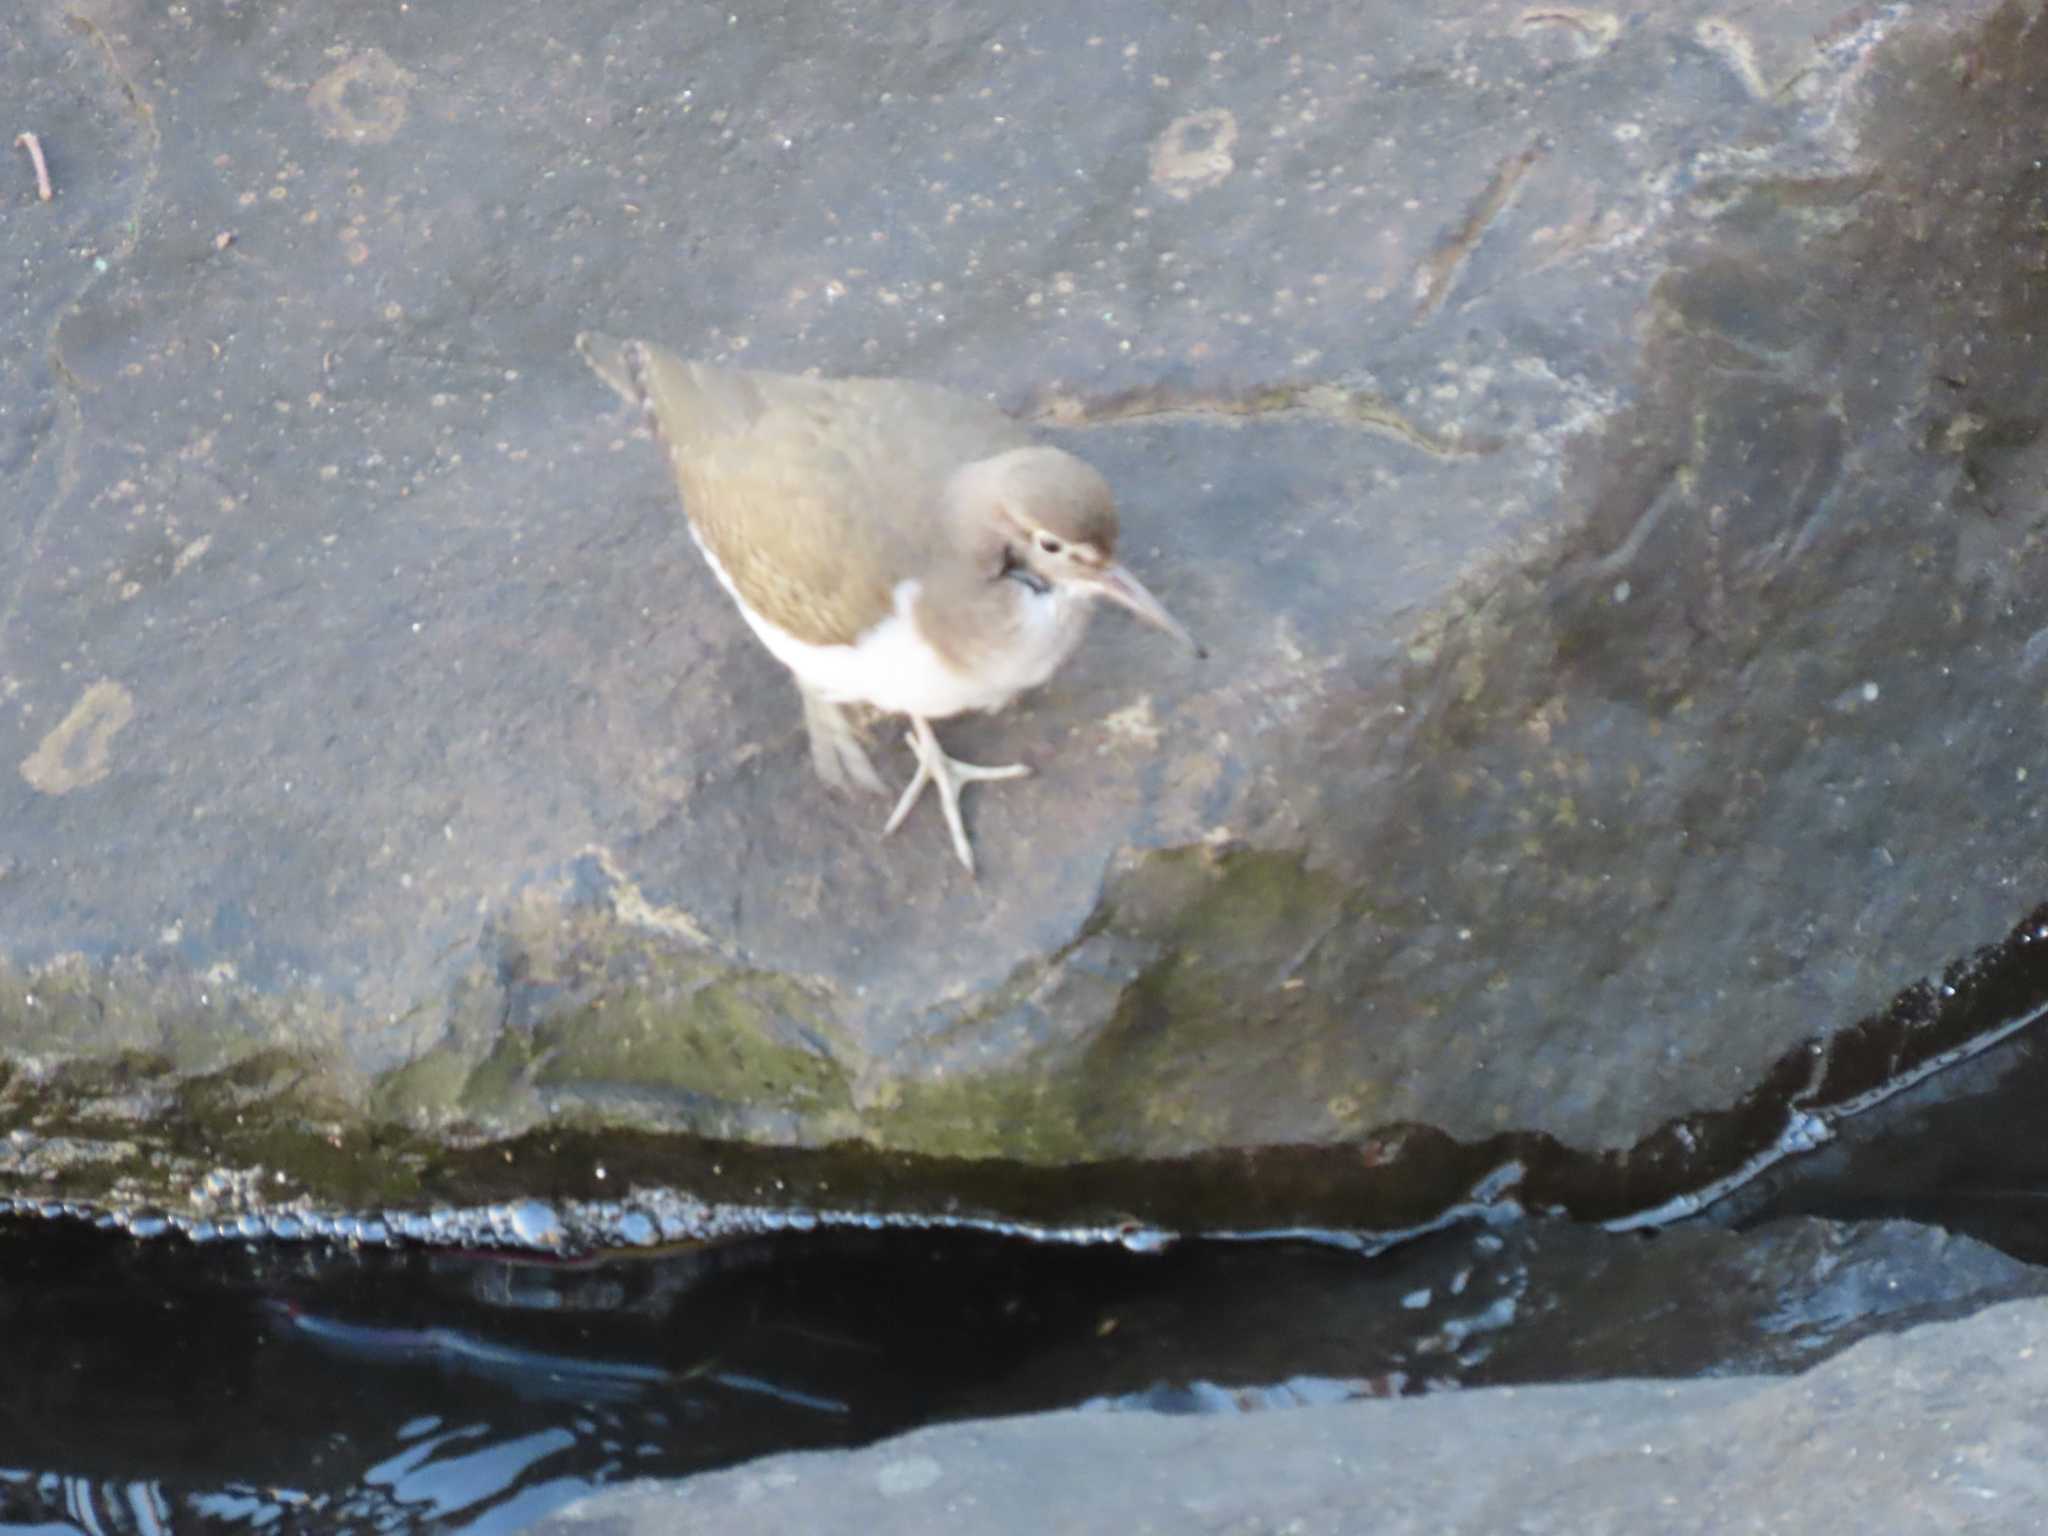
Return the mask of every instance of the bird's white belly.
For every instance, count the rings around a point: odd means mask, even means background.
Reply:
[[[883,710],[935,719],[971,711],[1000,709],[1019,693],[1044,683],[1079,643],[1088,617],[1088,602],[1056,587],[1025,605],[1023,626],[1013,645],[971,675],[952,668],[918,633],[911,614],[920,583],[908,579],[895,587],[893,612],[849,645],[820,645],[801,640],[761,619],[745,602],[714,555],[698,541],[707,562],[761,642],[806,687],[830,703],[866,703]]]

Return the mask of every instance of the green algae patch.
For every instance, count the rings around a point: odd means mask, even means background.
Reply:
[[[1110,1022],[1088,1042],[1077,1072],[1077,1120],[1101,1153],[1176,1154],[1206,1147],[1329,1140],[1328,1110],[1304,1124],[1299,1106],[1314,1097],[1289,1093],[1292,1110],[1275,1112],[1275,1081],[1316,1089],[1324,1080],[1318,1044],[1350,1031],[1316,976],[1321,942],[1349,922],[1354,893],[1332,876],[1308,869],[1299,853],[1189,849],[1154,855],[1118,883],[1107,899],[1106,928],[1152,947],[1155,957],[1127,987]]]
[[[299,1198],[364,1208],[415,1199],[429,1148],[395,1127],[370,1128],[350,1106],[321,1092],[319,1064],[282,1050],[261,1050],[213,1073],[182,1073],[166,1055],[130,1051],[103,1058],[74,1060],[40,1074],[15,1073],[0,1093],[0,1125],[7,1151],[0,1159],[0,1193],[101,1202],[113,1208],[158,1206],[203,1213],[219,1204],[235,1210],[253,1206],[286,1207]]]
[[[407,1064],[383,1078],[372,1092],[372,1110],[381,1119],[412,1123],[430,1123],[447,1119],[463,1107],[465,1090],[473,1076],[471,1066],[454,1050],[438,1049]]]
[[[756,1102],[807,1114],[847,1108],[852,1100],[847,1077],[830,1044],[837,1029],[806,990],[792,980],[763,973],[725,973],[685,963],[635,989],[599,998],[545,1024],[535,1032],[533,1081],[547,1087],[602,1084],[703,1096],[726,1102]]]
[[[423,1090],[444,1085],[451,1074],[444,1058],[466,1063],[452,1101],[464,1114],[494,1127],[514,1130],[561,1117],[615,1121],[653,1129],[757,1139],[824,1139],[815,1117],[830,1117],[839,1133],[852,1100],[849,1067],[859,1052],[838,1022],[830,993],[798,978],[747,968],[676,932],[624,921],[619,914],[627,890],[635,911],[649,906],[607,867],[589,880],[607,892],[605,901],[580,900],[572,882],[528,891],[491,937],[489,983],[478,980],[479,1005],[464,1012],[490,1015],[451,1029],[448,1046],[408,1068],[406,1079],[381,1089],[382,1102],[422,1107]]]
[[[1319,945],[1349,920],[1359,898],[1343,881],[1307,868],[1299,854],[1189,847],[1147,855],[1112,885],[1082,937],[1067,952],[1020,978],[946,1032],[954,1064],[905,1075],[862,1107],[872,1136],[887,1145],[938,1156],[1014,1158],[1033,1163],[1070,1163],[1102,1158],[1176,1156],[1219,1145],[1279,1144],[1339,1139],[1362,1130],[1377,1093],[1370,1080],[1346,1079],[1355,1034],[1324,991]],[[1099,949],[1143,957],[1096,1024],[1077,1030],[1057,1014],[1044,1019],[1039,1044],[987,1071],[957,1064],[978,1032],[999,1033],[1054,972]],[[1273,1108],[1274,1074],[1315,1092],[1313,1121]]]
[[[836,994],[806,978],[752,968],[708,942],[688,914],[649,899],[606,851],[596,849],[526,884],[485,924],[471,966],[455,980],[437,1026],[415,1055],[381,1073],[369,1096],[374,1114],[416,1127],[438,1126],[471,1142],[567,1125],[721,1137],[742,1141],[820,1141],[853,1133],[851,1076],[863,1053],[838,1020]]]
[[[1039,1061],[1020,1068],[989,1073],[914,1077],[892,1082],[863,1113],[871,1137],[880,1145],[933,1157],[974,1159],[1003,1158],[1035,1165],[1072,1164],[1099,1155],[1080,1120],[1083,1097],[1071,1075]]]
[[[454,983],[433,1044],[377,1077],[368,1094],[369,1117],[377,1121],[451,1133],[465,1128],[483,1106],[502,1104],[523,1082],[530,1055],[527,1034],[511,1027],[511,999],[505,982],[491,966],[474,961]]]
[[[308,1193],[324,1199],[401,1198],[410,1184],[388,1161],[361,1156],[363,1110],[354,1075],[339,1067],[337,1003],[314,993],[269,994],[243,984],[224,966],[201,976],[154,955],[93,959],[69,952],[30,966],[0,965],[0,1035],[11,1065],[0,1087],[0,1194],[200,1210],[231,1169],[262,1179],[264,1199],[281,1202]]]
[[[0,963],[0,1044],[11,1062],[36,1064],[25,1076],[39,1085],[61,1084],[60,1100],[72,1091],[110,1099],[149,1086],[249,1071],[286,1056],[296,1062],[294,1081],[318,1086],[319,1096],[338,1105],[354,1106],[353,1080],[334,1067],[348,1026],[340,1002],[307,989],[273,993],[242,983],[225,967],[200,975],[154,956],[118,956],[100,961],[69,952],[28,967]]]
[[[533,1054],[532,1043],[526,1036],[509,1032],[499,1037],[483,1060],[468,1073],[455,1100],[464,1114],[487,1120],[505,1115],[528,1093]],[[414,1084],[425,1075],[444,1076],[446,1063],[461,1064],[450,1054],[433,1059],[433,1066],[414,1068]]]
[[[306,1064],[284,1051],[249,1057],[221,1073],[185,1080],[177,1090],[175,1111],[165,1118],[167,1148],[194,1163],[261,1171],[261,1203],[285,1204],[297,1195],[358,1209],[406,1203],[420,1195],[420,1170],[433,1153],[430,1144],[396,1126],[367,1124],[353,1108],[323,1096]]]

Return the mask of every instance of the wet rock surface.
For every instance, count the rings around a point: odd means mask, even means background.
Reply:
[[[934,1428],[854,1452],[777,1457],[678,1484],[643,1484],[589,1498],[533,1527],[552,1536],[663,1531],[1113,1531],[1183,1529],[1490,1533],[1505,1530],[1744,1532],[1776,1529],[1844,1533],[1872,1528],[2025,1532],[2048,1520],[2048,1493],[2039,1470],[2048,1451],[2048,1309],[2037,1300],[1998,1307],[1967,1320],[1867,1341],[1800,1376],[1481,1390],[1404,1403],[1362,1402],[1235,1417],[1070,1413]]]
[[[1532,12],[1520,6],[1311,7],[1254,36],[1234,12],[1103,8],[677,12],[624,3],[500,8],[487,35],[457,11],[269,5],[173,11],[95,0],[33,17],[3,45],[16,111],[43,136],[58,197],[33,204],[23,159],[5,218],[0,571],[0,1174],[16,1192],[176,1203],[225,1159],[240,1202],[417,1200],[445,1150],[568,1125],[1059,1163],[1305,1142],[1397,1159],[1411,1126],[1469,1145],[1508,1132],[1613,1154],[1685,1115],[1808,1090],[1798,1051],[2008,933],[2030,908],[2040,592],[2042,179],[2028,135],[2048,32],[2015,5]],[[1006,715],[946,727],[953,751],[1039,770],[970,807],[985,878],[965,884],[932,816],[879,843],[877,807],[835,800],[810,778],[793,695],[695,557],[657,454],[572,353],[587,325],[757,366],[912,374],[995,396],[1101,467],[1124,496],[1127,559],[1217,653],[1201,668],[1112,618],[1053,684]],[[1427,1206],[1470,1185],[1464,1169],[1399,1199]],[[1910,1060],[1934,1002],[1893,1043]]]
[[[2034,1133],[2034,1108],[2048,1089],[2048,1053],[2034,1032],[1902,1092],[1870,1113],[1845,1121],[1828,1144],[1762,1174],[1715,1207],[1711,1219],[1727,1225],[1750,1225],[1800,1213],[1853,1221],[1875,1215],[1938,1223],[1950,1232],[1979,1238],[2032,1265],[2048,1264],[2048,1149]]]

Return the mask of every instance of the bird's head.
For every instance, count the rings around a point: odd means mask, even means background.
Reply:
[[[957,476],[953,492],[963,513],[999,539],[1006,567],[1033,586],[1063,588],[1078,596],[1108,598],[1181,640],[1199,655],[1207,653],[1151,593],[1115,559],[1118,519],[1113,493],[1101,475],[1078,457],[1057,448],[1036,446],[1011,450],[968,466]]]

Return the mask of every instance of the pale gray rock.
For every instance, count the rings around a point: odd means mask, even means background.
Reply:
[[[1866,1341],[1801,1376],[1474,1390],[1411,1401],[1369,1401],[1236,1415],[1079,1412],[941,1426],[856,1451],[779,1456],[681,1482],[633,1485],[582,1500],[532,1527],[548,1536],[808,1531],[922,1533],[1247,1531],[1495,1536],[1495,1532],[1676,1533],[1699,1536],[1776,1531],[1828,1536],[1874,1530],[2028,1533],[2048,1522],[2048,1307],[2035,1300],[1993,1308],[1968,1320]]]

